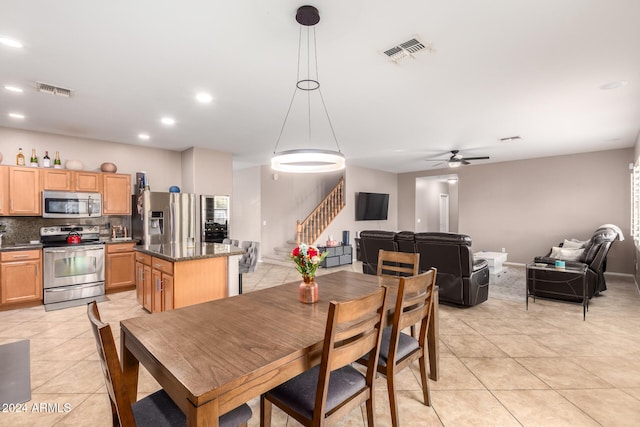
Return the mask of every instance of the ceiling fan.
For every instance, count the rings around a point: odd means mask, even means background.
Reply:
[[[451,150],[450,153],[452,154],[449,159],[428,159],[428,161],[437,161],[442,163],[446,161],[449,167],[458,167],[461,165],[469,165],[471,160],[486,160],[490,158],[489,156],[469,157],[465,157],[459,154],[459,150]],[[440,163],[433,165],[436,166],[440,164]]]

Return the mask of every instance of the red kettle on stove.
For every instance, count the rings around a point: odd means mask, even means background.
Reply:
[[[69,233],[66,239],[66,242],[69,244],[77,244],[81,243],[81,237],[79,233],[75,231],[73,231]]]

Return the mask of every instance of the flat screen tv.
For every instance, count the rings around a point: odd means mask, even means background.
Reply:
[[[387,220],[388,212],[388,208],[389,194],[361,192],[356,193],[355,221],[372,220]]]

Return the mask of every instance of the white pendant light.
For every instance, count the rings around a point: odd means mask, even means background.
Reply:
[[[315,44],[315,26],[320,20],[318,11],[315,7],[306,5],[299,8],[296,15],[296,21],[301,25],[300,30],[298,57],[298,76],[296,86],[275,147],[271,163],[272,169],[277,171],[299,173],[318,173],[335,171],[345,169],[345,159],[340,150],[320,89],[320,84],[318,80],[317,63]],[[311,95],[316,92],[322,104],[330,130],[338,150],[334,151],[325,149],[305,148],[282,151],[277,151],[293,102],[299,90],[307,93],[309,105],[311,101]],[[303,27],[306,27],[307,43],[307,77],[300,79],[300,53],[302,42]],[[311,47],[313,47],[315,63],[315,76],[311,77]],[[309,106],[308,113],[309,142],[311,142],[311,109]],[[313,41],[311,44],[311,36],[313,36]]]

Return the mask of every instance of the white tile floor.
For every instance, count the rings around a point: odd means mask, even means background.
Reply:
[[[587,319],[583,322],[581,307],[575,304],[538,300],[526,312],[524,303],[492,299],[476,307],[461,309],[442,305],[440,310],[441,358],[441,378],[436,382],[431,381],[432,407],[422,405],[416,366],[402,372],[399,379],[401,426],[598,426],[640,426],[640,298],[632,279],[610,275],[604,296],[592,299]],[[111,415],[94,344],[84,307],[48,312],[41,307],[0,312],[0,344],[26,338],[31,340],[32,401],[27,404],[28,413],[0,413],[0,425],[23,426],[111,426]],[[138,305],[133,291],[109,295],[110,301],[99,304],[103,319],[111,324],[119,340],[118,320],[147,314]],[[300,279],[294,269],[260,263],[256,272],[244,276],[245,292]],[[376,394],[377,425],[390,426],[385,381],[381,377]],[[140,377],[139,398],[160,387],[143,368]],[[360,411],[355,411],[341,424],[345,426],[362,426],[366,424]],[[273,426],[296,426],[295,422],[275,410]],[[31,409],[43,403],[52,405],[59,402],[60,412],[36,412]],[[258,402],[255,398],[251,403],[255,414],[249,426],[259,426]],[[64,403],[69,404],[71,411],[64,412]],[[359,271],[360,266],[354,263],[353,270]]]

